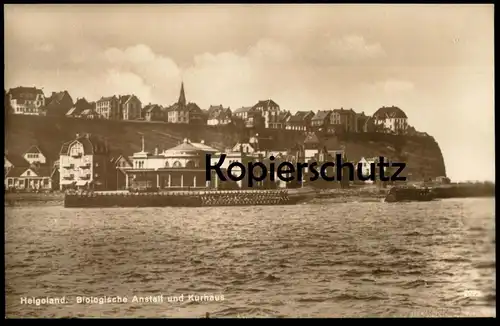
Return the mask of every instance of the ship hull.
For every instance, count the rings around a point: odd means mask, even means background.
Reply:
[[[222,206],[254,206],[277,205],[294,205],[309,201],[314,198],[315,194],[314,190],[296,189],[291,190],[247,191],[218,191],[196,192],[156,193],[146,193],[140,194],[122,193],[78,194],[66,194],[64,198],[64,207],[69,208],[95,208],[118,207],[199,207]]]

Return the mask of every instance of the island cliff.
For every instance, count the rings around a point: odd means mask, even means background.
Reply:
[[[148,122],[138,122],[76,119],[61,117],[11,115],[6,116],[5,147],[10,153],[21,155],[32,145],[37,145],[51,163],[57,160],[62,143],[74,139],[76,133],[90,133],[104,138],[113,155],[131,155],[141,149],[141,135],[145,138],[147,150],[152,151],[156,148],[162,150],[176,145],[186,137],[194,141],[204,141],[220,148],[232,147],[239,142],[245,142],[257,133],[262,137],[271,140],[277,149],[290,148],[303,141],[306,137],[304,132],[286,130],[268,129],[255,130],[238,128],[231,126],[215,127],[203,125],[197,126]],[[351,133],[333,136],[318,134],[321,143],[329,150],[344,149],[349,161],[356,162],[361,158],[381,156],[407,163],[406,174],[414,181],[446,175],[444,160],[438,144],[431,136],[406,136],[377,133]]]

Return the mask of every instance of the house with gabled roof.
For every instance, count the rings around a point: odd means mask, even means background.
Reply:
[[[225,109],[222,105],[216,106],[211,105],[208,110],[207,114],[208,116],[207,121],[207,125],[211,125],[215,126],[220,125],[226,125],[231,123],[232,121],[232,113],[229,107]]]
[[[110,168],[108,182],[108,189],[119,190],[126,190],[126,174],[125,170],[132,167],[132,161],[130,157],[125,155],[119,154],[121,155],[114,156],[110,158]]]
[[[311,124],[311,120],[314,116],[314,112],[312,111],[299,111],[294,114],[294,115],[290,117],[286,123],[286,125],[285,129],[290,130],[306,131],[310,129]]]
[[[261,113],[254,107],[242,107],[235,110],[232,115],[236,118],[242,121],[243,121],[244,126],[248,128],[257,128],[264,127],[264,119]]]
[[[38,146],[34,145],[33,145],[23,154],[23,158],[30,164],[37,163],[42,164],[46,164],[47,161],[45,156]]]
[[[387,107],[383,106],[383,107],[378,109],[373,115],[374,123],[375,125],[383,127],[384,132],[396,134],[406,134],[408,127],[408,118],[405,112],[398,107],[394,106]]]
[[[27,191],[47,191],[52,189],[52,177],[51,179],[52,172],[50,168],[45,166],[32,165],[25,167],[13,167],[7,171],[5,175],[4,184],[6,190]]]
[[[108,181],[109,157],[109,150],[106,143],[101,139],[93,135],[87,134],[85,135],[77,134],[75,139],[64,143],[61,147],[59,158],[60,189],[63,190],[69,187],[85,188],[90,187],[94,189],[101,190],[106,189]]]
[[[91,104],[84,98],[77,98],[76,102],[74,103],[73,107],[66,112],[66,117],[79,117],[82,111],[86,110],[91,108]]]
[[[44,107],[46,101],[45,96],[43,90],[35,87],[17,87],[15,88],[11,88],[7,94],[13,114],[34,115],[40,115],[41,111],[40,109]]]
[[[142,118],[146,121],[165,121],[165,111],[160,105],[156,104],[152,104],[150,103],[142,108]]]
[[[196,103],[188,103],[187,105],[187,109],[189,113],[189,124],[196,125],[205,125],[207,121],[207,117],[205,113]]]
[[[288,111],[281,111],[278,115],[278,124],[277,122],[276,128],[281,129],[285,129],[286,127],[287,122],[289,121],[292,116],[292,114]]]
[[[357,132],[357,114],[352,108],[348,110],[343,108],[339,109],[334,109],[330,116],[330,126],[334,127],[337,132]]]
[[[121,118],[123,120],[136,120],[141,118],[142,108],[142,104],[138,97],[133,94],[131,95],[120,95],[118,98],[120,108]]]
[[[115,120],[119,120],[121,117],[121,109],[119,100],[117,96],[113,95],[114,96],[102,97],[96,102],[96,111],[99,116],[105,119]]]
[[[311,120],[311,126],[314,130],[318,130],[322,129],[323,130],[327,129],[330,125],[330,116],[332,112],[328,110],[319,110],[314,116]]]
[[[278,104],[271,99],[267,100],[261,100],[256,104],[253,107],[254,110],[260,113],[264,120],[264,128],[280,129],[282,128],[282,124],[280,120],[280,108]]]
[[[52,92],[52,95],[46,99],[46,103],[43,109],[45,115],[54,116],[65,116],[68,111],[74,106],[73,100],[68,91],[65,90],[60,92]]]
[[[357,125],[357,132],[368,132],[369,127],[368,129],[367,123],[370,118],[370,116],[365,115],[364,111],[360,113],[357,113],[357,117],[356,121]]]

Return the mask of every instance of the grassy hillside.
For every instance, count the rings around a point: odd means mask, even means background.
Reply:
[[[60,147],[64,142],[74,139],[76,133],[90,133],[103,137],[107,142],[113,154],[122,154],[129,155],[141,149],[141,135],[145,136],[146,150],[153,151],[156,146],[160,150],[175,146],[184,138],[188,138],[194,141],[204,141],[209,144],[223,148],[228,147],[257,133],[263,137],[270,138],[279,147],[290,147],[304,139],[304,134],[300,132],[281,130],[259,130],[237,129],[233,127],[191,126],[173,124],[157,123],[75,119],[67,118],[11,115],[6,117],[6,129],[5,146],[12,154],[22,154],[32,145],[38,145],[50,161],[57,160]],[[445,175],[444,161],[439,147],[432,137],[407,137],[379,134],[347,134],[336,137],[332,136],[324,136],[328,149],[336,149],[345,148],[349,160],[355,161],[362,157],[386,156],[394,160],[398,159],[408,163],[408,172],[412,173],[414,178],[423,177],[433,177]]]

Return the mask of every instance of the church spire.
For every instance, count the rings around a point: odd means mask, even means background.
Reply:
[[[178,103],[183,106],[187,105],[186,104],[186,99],[185,95],[183,81],[181,84],[180,96],[179,97]]]

